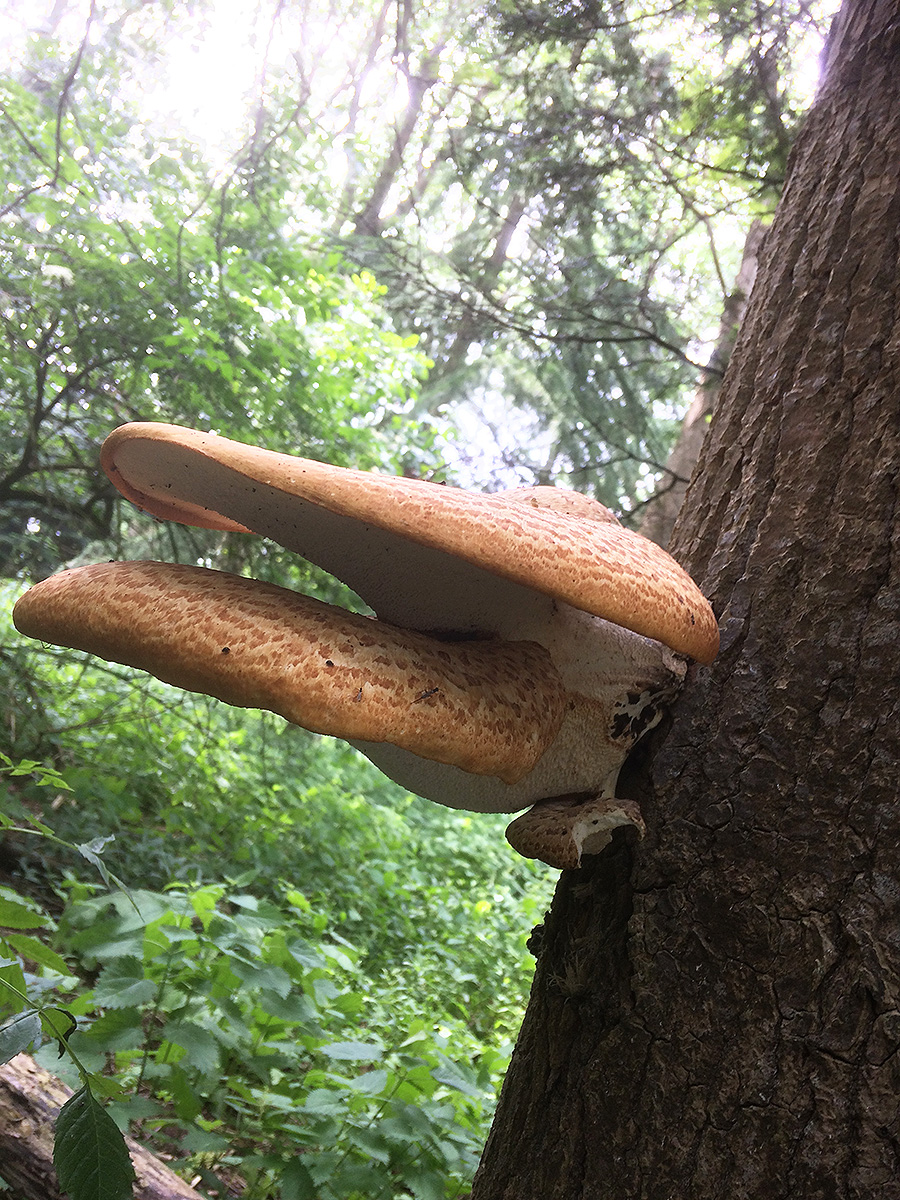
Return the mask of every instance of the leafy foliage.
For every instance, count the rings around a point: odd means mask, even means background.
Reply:
[[[0,80],[0,136],[13,148],[17,179],[0,225],[0,480],[0,574],[47,572],[62,558],[71,558],[91,540],[118,536],[113,490],[97,468],[98,446],[111,428],[127,419],[165,420],[198,426],[334,462],[415,471],[430,455],[437,428],[411,427],[402,418],[427,364],[413,335],[395,333],[379,308],[382,290],[370,274],[346,268],[336,252],[313,254],[285,232],[276,193],[238,175],[218,190],[195,152],[177,141],[151,142],[126,105],[111,119],[103,85],[115,86],[114,66],[101,61],[91,82],[48,103],[43,90],[9,77]],[[51,77],[57,67],[46,45],[40,71]]]
[[[290,1167],[294,1187],[305,1175],[328,1195],[391,1195],[396,1187],[428,1175],[434,1195],[454,1194],[477,1160],[483,1115],[503,1056],[495,1051],[476,1052],[474,1067],[459,1061],[473,1044],[461,1029],[441,1035],[414,1017],[404,1029],[367,989],[354,947],[326,932],[325,920],[272,905],[220,885],[81,901],[70,907],[68,941],[97,972],[91,999],[105,1014],[73,1042],[82,1061],[98,1064],[113,1049],[121,1076],[138,1080],[149,1097],[140,1110],[144,1132],[163,1124],[193,1168],[199,1161],[236,1165],[261,1195],[301,1153],[301,1166]],[[449,1194],[444,1189],[449,1177],[457,1180]],[[457,1061],[446,1056],[452,1043]]]
[[[238,1173],[254,1196],[455,1196],[464,1190],[477,1161],[531,975],[524,939],[550,895],[544,869],[516,858],[502,839],[503,820],[444,811],[400,792],[346,746],[289,729],[262,714],[241,714],[70,653],[34,647],[27,655],[0,655],[4,681],[14,692],[23,673],[40,702],[18,743],[51,747],[63,770],[31,783],[32,756],[9,774],[5,824],[44,833],[36,855],[18,838],[18,873],[60,910],[53,918],[33,899],[0,898],[0,923],[25,922],[21,931],[9,929],[2,948],[16,992],[0,987],[0,1003],[10,1018],[0,1035],[14,1054],[38,1036],[37,1013],[52,1041],[39,1055],[47,1066],[110,1101],[108,1112],[145,1142],[158,1144],[211,1186]],[[88,882],[74,869],[76,857],[102,867],[114,890]],[[55,1056],[62,1041],[75,1056],[75,1073]]]

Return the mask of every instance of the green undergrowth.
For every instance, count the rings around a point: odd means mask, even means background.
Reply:
[[[506,819],[452,812],[410,797],[344,744],[306,734],[267,714],[245,713],[170,689],[135,673],[56,650],[23,646],[12,631],[0,641],[0,682],[16,698],[4,740],[11,760],[51,761],[59,770],[59,787],[28,772],[0,779],[8,823],[43,821],[64,844],[24,833],[10,833],[18,897],[33,921],[5,944],[7,1036],[16,1045],[43,1021],[45,1065],[102,1098],[112,1092],[107,1112],[145,1143],[162,1149],[214,1192],[236,1178],[248,1198],[457,1197],[467,1190],[526,999],[533,964],[524,942],[549,899],[548,871],[516,857],[502,838]],[[56,1060],[60,1023],[77,1026],[68,1043],[76,1059]]]

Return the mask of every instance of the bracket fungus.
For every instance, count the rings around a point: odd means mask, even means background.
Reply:
[[[270,709],[307,729],[346,738],[403,787],[444,805],[481,812],[512,812],[536,806],[512,823],[506,835],[517,849],[557,867],[579,866],[582,853],[600,850],[616,825],[643,826],[636,805],[614,797],[619,770],[634,742],[657,722],[684,682],[688,657],[709,664],[719,648],[715,617],[699,589],[663,549],[625,528],[602,505],[576,493],[543,487],[484,495],[417,480],[376,475],[297,458],[171,425],[136,422],[113,431],[102,448],[101,464],[120,492],[155,517],[216,530],[250,532],[271,538],[345,582],[377,615],[353,614],[276,586],[204,568],[153,562],[112,562],[66,570],[26,591],[14,608],[15,626],[27,635],[147,670],[164,681],[241,706]]]

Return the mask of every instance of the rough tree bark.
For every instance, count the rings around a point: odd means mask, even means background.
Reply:
[[[793,154],[786,191],[764,249],[759,275],[673,547],[715,601],[724,643],[714,667],[696,673],[655,753],[629,780],[644,809],[649,835],[639,845],[622,835],[583,872],[564,874],[544,929],[531,1001],[473,1193],[473,1200],[749,1200],[896,1200],[900,1195],[900,804],[900,502],[900,11],[895,0],[849,0],[833,28],[826,79]]]

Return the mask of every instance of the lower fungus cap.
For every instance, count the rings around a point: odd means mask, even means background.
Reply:
[[[268,709],[309,730],[350,739],[393,743],[427,759],[513,783],[530,771],[557,735],[565,710],[565,691],[547,650],[533,642],[483,641],[443,642],[328,605],[276,586],[198,567],[152,562],[113,562],[77,568],[49,578],[28,591],[15,605],[14,622],[21,633],[145,670],[175,686],[214,696],[236,706]]]

